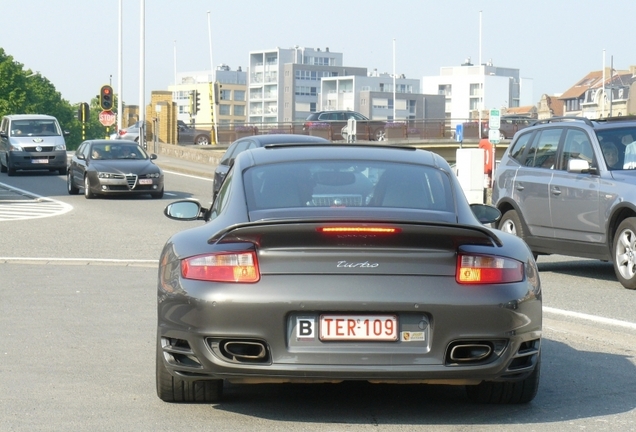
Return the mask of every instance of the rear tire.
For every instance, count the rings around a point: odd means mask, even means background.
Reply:
[[[223,380],[218,379],[210,380],[188,381],[183,380],[170,374],[164,363],[162,348],[158,344],[156,352],[156,388],[158,397],[165,402],[192,403],[215,403],[221,401],[223,390]]]
[[[505,382],[493,382],[485,381],[477,385],[466,386],[466,392],[468,397],[472,402],[484,404],[520,404],[527,403],[533,400],[537,393],[540,379],[540,366],[541,362],[540,353],[534,370],[525,380]]]
[[[195,139],[195,144],[198,145],[208,145],[210,144],[210,140],[208,136],[201,134],[202,135],[198,135]]]
[[[636,258],[633,253],[636,253],[636,218],[633,217],[623,220],[617,229],[613,244],[613,261],[615,273],[620,283],[627,289],[636,289]]]
[[[504,232],[512,234],[525,240],[526,236],[523,225],[519,216],[516,210],[509,210],[502,216],[498,224],[498,229]],[[538,254],[532,252],[535,262],[538,258]]]

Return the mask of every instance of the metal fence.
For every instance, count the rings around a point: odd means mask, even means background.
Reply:
[[[454,139],[455,125],[459,122],[448,119],[425,119],[427,120],[385,121],[374,120],[366,121],[356,121],[355,141],[372,141],[421,139]],[[302,122],[270,122],[266,123],[217,124],[217,144],[228,144],[244,136],[271,134],[298,134],[320,136],[333,141],[347,141],[349,134],[346,122],[320,122],[316,123]],[[200,130],[213,130],[213,125],[198,123],[194,126]]]

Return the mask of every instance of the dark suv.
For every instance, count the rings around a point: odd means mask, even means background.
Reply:
[[[618,279],[625,288],[636,289],[636,115],[592,120],[581,117],[559,117],[541,120],[519,132],[506,151],[496,172],[492,195],[492,201],[503,215],[498,224],[498,228],[522,237],[536,256],[543,254],[558,254],[612,261]]]
[[[356,139],[363,140],[385,141],[385,121],[373,121],[358,112],[346,110],[333,110],[331,111],[321,111],[310,114],[307,118],[304,124],[303,130],[307,131],[314,127],[316,123],[325,123],[330,127],[332,140],[346,140],[348,133],[347,127],[349,118],[356,119]]]

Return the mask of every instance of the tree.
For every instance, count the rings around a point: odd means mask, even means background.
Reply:
[[[66,100],[62,98],[61,94],[49,80],[38,73],[34,73],[30,70],[25,71],[22,64],[14,60],[12,56],[6,54],[4,49],[0,48],[0,117],[9,114],[44,114],[51,115],[57,118],[63,130],[69,131],[70,135],[66,138],[67,148],[74,149],[81,143],[82,136],[80,123],[77,119],[78,106],[74,107]],[[91,119],[89,126],[91,134],[86,134],[88,138],[101,138],[105,136],[105,130],[97,120],[97,103],[96,98],[91,104]]]

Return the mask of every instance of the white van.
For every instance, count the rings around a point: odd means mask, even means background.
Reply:
[[[60,175],[67,175],[67,159],[65,138],[69,133],[61,130],[60,126],[56,118],[48,115],[28,114],[4,116],[0,124],[0,172],[7,172],[9,176],[15,175],[17,170],[41,170],[58,171]]]

